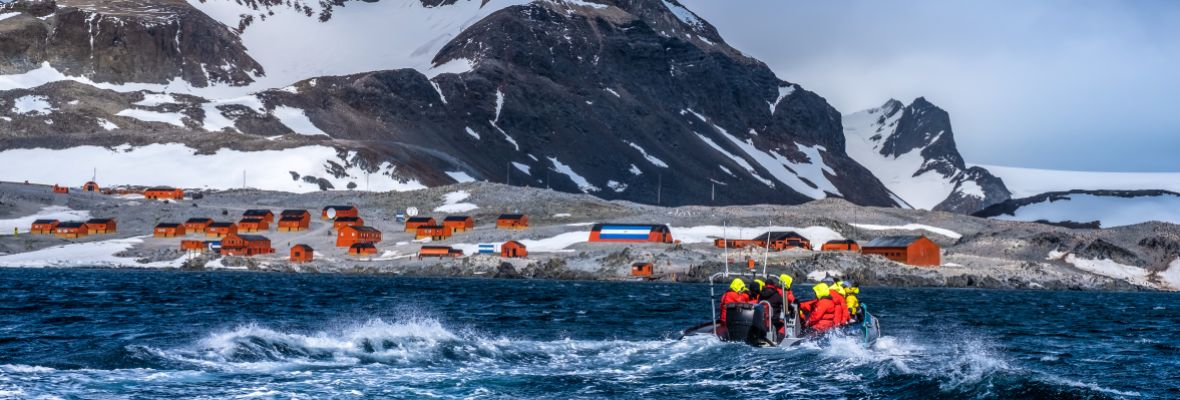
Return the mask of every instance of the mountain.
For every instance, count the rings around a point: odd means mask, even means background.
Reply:
[[[1089,228],[1124,226],[1154,221],[1180,224],[1180,194],[1174,192],[1158,190],[1072,190],[1064,192],[1050,192],[1019,199],[1011,199],[991,206],[974,214],[980,217],[1005,220],[1036,221],[1072,227]]]
[[[22,165],[53,157],[71,161],[54,168],[6,168],[0,179],[72,184],[88,179],[95,167],[103,184],[168,184],[197,187],[255,187],[298,191],[356,188],[403,190],[470,180],[506,182],[648,203],[699,204],[797,203],[839,196],[861,205],[896,206],[898,202],[874,175],[846,153],[840,114],[818,95],[775,76],[766,65],[727,45],[714,28],[674,0],[523,1],[431,0],[296,2],[273,0],[126,0],[99,2],[76,0],[19,0],[0,8],[0,120],[0,163]]]
[[[920,96],[908,105],[893,99],[879,107],[843,116],[843,128],[847,145],[846,150],[849,156],[872,171],[877,178],[906,204],[914,208],[971,213],[1009,199],[1010,193],[1003,181],[982,167],[966,165],[957,148],[948,113]]]

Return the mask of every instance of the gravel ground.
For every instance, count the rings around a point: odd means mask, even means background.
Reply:
[[[1165,288],[1157,275],[1147,276],[1151,283],[1138,285],[1080,270],[1063,261],[1046,259],[1051,250],[1091,259],[1106,259],[1152,271],[1162,271],[1180,255],[1180,225],[1153,223],[1110,229],[1070,229],[1034,223],[997,221],[950,213],[856,206],[836,198],[795,206],[768,205],[723,207],[696,206],[665,208],[530,188],[510,187],[488,183],[468,183],[408,192],[379,193],[334,191],[300,194],[246,190],[202,192],[202,199],[173,202],[148,201],[134,196],[110,196],[92,193],[52,194],[47,186],[0,182],[0,220],[28,216],[51,204],[90,212],[92,216],[117,218],[119,233],[73,240],[24,234],[0,236],[0,253],[13,254],[73,243],[95,242],[119,238],[143,237],[142,242],[117,255],[128,258],[127,268],[141,262],[168,262],[188,268],[226,268],[325,273],[377,273],[441,276],[474,276],[570,279],[630,279],[629,268],[634,261],[654,261],[660,280],[698,281],[724,268],[722,251],[707,243],[681,245],[578,243],[558,252],[530,251],[529,258],[506,260],[485,254],[453,259],[417,259],[416,254],[421,245],[394,220],[397,212],[411,206],[439,219],[445,214],[433,212],[449,193],[465,190],[478,208],[462,214],[475,216],[477,228],[435,245],[498,243],[508,240],[544,239],[568,232],[586,232],[592,222],[649,222],[681,227],[709,225],[824,227],[862,242],[881,235],[923,233],[943,247],[943,267],[924,268],[901,265],[879,257],[837,252],[789,251],[766,255],[758,251],[729,253],[734,261],[768,258],[770,269],[800,275],[831,273],[859,278],[863,284],[967,287],[1126,290]],[[150,238],[151,228],[159,222],[181,222],[192,217],[210,217],[220,221],[238,221],[243,210],[303,208],[313,213],[311,228],[304,232],[265,232],[277,253],[249,258],[187,255],[178,249],[180,238]],[[321,207],[331,204],[355,204],[366,222],[384,233],[377,258],[355,258],[335,246],[329,222],[319,218]],[[524,213],[530,217],[531,229],[517,231],[494,229],[494,218],[501,213]],[[288,247],[299,242],[314,247],[316,260],[303,265],[287,262]],[[862,229],[855,225],[897,225],[922,224],[955,232],[960,236],[902,229]],[[748,228],[741,235],[750,238],[762,231]]]

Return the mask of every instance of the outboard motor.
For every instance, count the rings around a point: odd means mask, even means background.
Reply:
[[[755,322],[755,305],[746,303],[730,303],[725,305],[726,317],[725,331],[722,339],[726,341],[740,341],[745,342],[750,335],[751,329]]]

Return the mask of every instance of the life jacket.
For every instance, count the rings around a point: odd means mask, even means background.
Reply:
[[[838,308],[831,298],[822,298],[814,302],[807,320],[807,326],[817,332],[823,332],[836,326],[836,313]]]
[[[848,309],[851,314],[855,314],[858,313],[859,307],[859,302],[856,294],[850,293],[845,298]]]
[[[760,300],[768,302],[772,308],[774,318],[777,318],[782,309],[783,303],[782,290],[772,284],[767,284],[761,292],[759,296]]]
[[[836,307],[834,319],[834,323],[837,325],[842,325],[847,323],[850,319],[850,317],[847,304],[844,296],[833,290],[830,295],[832,301]]]
[[[731,290],[724,293],[720,301],[720,322],[726,322],[726,305],[730,303],[750,303],[751,301],[748,295],[744,293],[735,292]]]

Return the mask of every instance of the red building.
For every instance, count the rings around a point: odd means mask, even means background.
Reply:
[[[359,211],[355,206],[347,205],[330,205],[323,208],[322,211],[321,218],[327,220],[333,220],[342,217],[359,217]]]
[[[411,217],[406,219],[405,226],[405,232],[416,232],[418,227],[422,226],[433,225],[437,225],[434,219],[430,217]]]
[[[452,232],[450,229],[443,226],[435,225],[424,225],[418,227],[415,232],[415,239],[420,239],[429,238],[433,240],[444,240],[450,238]]]
[[[792,231],[784,232],[768,232],[751,239],[718,239],[714,241],[715,247],[722,248],[729,248],[733,249],[746,247],[765,248],[772,251],[781,251],[792,248],[811,249],[811,243],[808,239],[797,233]]]
[[[185,232],[190,233],[199,234],[205,232],[210,224],[214,222],[211,218],[197,217],[199,218],[191,218],[187,220],[184,224]]]
[[[349,246],[347,253],[354,256],[374,255],[377,253],[377,249],[373,243],[355,243]]]
[[[418,255],[419,259],[426,257],[437,257],[441,258],[452,257],[459,257],[463,256],[462,250],[452,248],[448,246],[422,246]]]
[[[862,246],[862,254],[871,254],[880,255],[891,260],[909,265],[922,266],[941,266],[941,251],[939,245],[924,236],[888,236],[874,239]]]
[[[183,190],[169,187],[153,187],[144,191],[144,197],[153,200],[178,200],[183,199],[184,195]]]
[[[256,217],[248,217],[241,219],[238,223],[238,232],[257,232],[262,231],[264,232],[269,230],[269,225],[266,220]]]
[[[364,219],[359,217],[338,217],[333,220],[333,229],[338,230],[345,226],[364,226]]]
[[[672,243],[672,238],[670,230],[667,225],[629,224],[596,224],[592,228],[589,238],[589,242],[623,242],[640,243],[644,242],[659,243]]]
[[[464,232],[474,228],[474,219],[470,216],[449,216],[443,219],[443,227],[445,227],[453,233]]]
[[[185,234],[185,228],[183,224],[175,223],[158,223],[153,230],[153,237],[162,237],[166,238],[184,236]]]
[[[529,225],[528,218],[526,215],[520,214],[502,214],[497,218],[496,225],[497,229],[527,229]]]
[[[501,257],[508,258],[522,258],[528,255],[526,246],[519,242],[515,241],[507,241],[501,245],[500,254],[501,252]]]
[[[82,190],[86,192],[100,192],[100,188],[98,184],[93,181],[89,181],[82,185]]]
[[[59,221],[55,219],[38,219],[33,222],[30,229],[30,234],[53,234],[56,227],[59,223]]]
[[[81,222],[61,222],[54,229],[54,235],[60,238],[79,238],[84,237],[89,233],[85,223]]]
[[[208,250],[208,243],[204,241],[198,240],[182,240],[180,244],[180,248],[185,251],[204,252]]]
[[[382,235],[380,231],[374,228],[366,226],[346,226],[338,230],[336,244],[337,247],[349,247],[357,243],[378,243],[382,240]]]
[[[54,184],[51,190],[55,193],[64,194],[68,194],[69,192],[69,188],[67,187],[61,186]]]
[[[299,231],[308,230],[310,223],[310,213],[305,210],[284,210],[280,215],[278,226],[278,231]]]
[[[91,219],[86,222],[87,233],[92,235],[97,234],[109,234],[116,233],[117,227],[115,219],[111,218],[94,218],[96,219]]]
[[[205,231],[207,237],[223,238],[237,233],[238,231],[236,224],[229,222],[213,222],[208,225]]]
[[[267,226],[272,223],[274,223],[275,215],[270,210],[262,209],[250,209],[243,212],[243,218],[256,218],[265,221]]]
[[[642,262],[638,263],[633,263],[631,271],[631,275],[637,277],[649,277],[653,276],[654,272],[654,265],[649,262]]]
[[[290,261],[295,262],[309,262],[313,260],[314,250],[310,246],[303,244],[296,244],[290,248]]]
[[[251,256],[263,254],[270,254],[275,252],[269,239],[263,236],[257,235],[242,235],[232,234],[222,239],[220,253],[224,255],[247,256]]]
[[[859,252],[860,248],[859,244],[853,240],[834,240],[824,243],[821,247],[821,251],[844,251]]]

